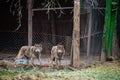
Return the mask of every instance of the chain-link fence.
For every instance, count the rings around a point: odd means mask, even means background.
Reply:
[[[43,46],[43,47],[44,51],[43,51],[44,54],[47,52],[44,52],[45,51],[51,51],[52,46],[54,46],[60,43],[64,45],[66,51],[66,55],[70,55],[71,51],[70,53],[72,39],[71,36],[65,36],[55,35],[40,33],[33,33],[33,44],[37,43],[41,43]],[[54,36],[54,41],[53,39]]]
[[[52,46],[54,46],[58,44],[59,43],[63,44],[65,48],[66,52],[65,56],[65,60],[63,62],[64,66],[66,64],[70,64],[70,59],[71,43],[72,39],[71,36],[63,36],[55,35],[40,33],[33,33],[33,45],[37,43],[37,44],[41,43],[43,48],[42,54],[43,64],[48,63],[50,59],[50,57]],[[21,47],[27,45],[28,37],[27,35],[29,34],[22,32],[0,32],[0,33],[2,37],[4,33],[4,37],[2,38],[0,38],[1,39],[0,42],[1,40],[0,45],[1,53],[6,54],[8,53],[9,54],[4,56],[11,58],[9,57],[11,54],[12,58],[11,56],[12,60],[13,60],[18,53]],[[52,37],[56,38],[55,39],[55,41],[52,40]],[[10,58],[9,60],[11,60]]]
[[[64,45],[66,52],[65,56],[64,65],[66,64],[70,64],[71,58],[71,51],[72,45],[71,47],[72,41],[72,36],[66,36],[54,35],[42,33],[33,33],[33,46],[36,43],[41,43],[43,48],[42,54],[42,58],[44,62],[45,61],[44,63],[50,59],[51,50],[52,46],[59,44],[57,43],[62,43]],[[9,55],[13,55],[15,57],[18,53],[20,48],[23,46],[27,45],[28,38],[27,33],[19,32],[0,32],[1,35],[0,36],[2,37],[4,33],[4,37],[2,38],[0,38],[0,45],[1,53],[8,53]],[[88,37],[82,36],[80,38],[80,60],[86,62],[98,61],[100,58],[101,47],[102,33],[93,33],[95,34],[91,34],[91,40],[90,53],[88,57],[87,54],[87,47]]]
[[[18,53],[18,49],[19,50],[21,46],[26,45],[27,45],[27,33],[17,32],[0,32],[0,38],[1,36],[0,41],[0,47],[1,51],[13,53]]]
[[[42,63],[47,63],[44,61],[49,61],[50,55],[50,53],[52,46],[59,44],[57,43],[61,43],[64,45],[66,52],[65,57],[64,64],[70,64],[70,60],[72,60],[71,53],[72,45],[71,47],[72,42],[73,18],[73,9],[71,6],[69,9],[65,9],[64,12],[64,14],[59,15],[54,13],[56,12],[49,11],[51,12],[48,14],[46,8],[45,10],[41,9],[41,11],[34,11],[33,14],[33,32],[32,37],[33,37],[32,41],[33,45],[36,43],[40,43],[43,45],[42,58],[44,62]],[[104,9],[105,4],[104,0],[81,0],[81,4],[80,19],[80,60],[86,62],[99,61],[100,59],[101,49],[102,41],[102,37],[104,21],[104,15],[105,7]],[[25,32],[21,32],[17,31],[19,32],[0,32],[0,48],[1,52],[10,53],[14,54],[15,57],[18,53],[19,49],[23,46],[28,44],[28,35],[27,31]],[[62,8],[63,9],[66,7]],[[59,10],[58,11],[59,13]]]

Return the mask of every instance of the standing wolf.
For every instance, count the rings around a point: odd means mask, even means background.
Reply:
[[[57,45],[52,47],[51,51],[51,55],[52,65],[54,61],[57,65],[61,65],[61,61],[63,58],[65,54],[65,49],[63,45],[59,44],[57,44]]]
[[[28,64],[30,59],[33,67],[34,61],[34,60],[36,57],[39,61],[41,65],[41,56],[42,48],[42,44],[36,44],[33,46],[22,46],[20,50],[19,51],[18,55],[16,56],[15,61],[16,63],[16,60],[23,58],[26,58],[27,60],[27,62]]]

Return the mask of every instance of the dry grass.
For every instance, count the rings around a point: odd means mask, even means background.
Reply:
[[[67,69],[61,70],[55,70],[57,69],[51,70],[53,69],[49,70],[41,69],[40,70],[28,69],[22,71],[20,70],[10,70],[0,69],[0,80],[120,80],[120,62],[116,61],[112,62],[107,62],[97,65],[93,67],[90,67],[85,69],[81,69],[76,71],[72,71],[66,68]]]

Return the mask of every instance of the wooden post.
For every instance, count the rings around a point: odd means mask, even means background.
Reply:
[[[32,44],[32,0],[28,0],[28,45],[31,46]]]
[[[80,0],[74,0],[74,17],[73,30],[73,62],[72,60],[73,64],[72,62],[74,68],[75,66],[76,68],[79,67],[80,62],[79,64],[80,50]]]

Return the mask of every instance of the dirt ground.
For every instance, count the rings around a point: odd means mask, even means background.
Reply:
[[[13,62],[16,55],[17,54],[8,53],[0,52],[0,60],[7,60]]]
[[[99,56],[85,56],[81,55],[80,58],[80,63],[88,63],[86,64],[97,62],[95,61],[100,61],[100,60]],[[6,52],[0,52],[0,60],[6,60],[12,62],[14,62],[14,59],[17,54],[18,53]],[[41,61],[42,65],[46,65],[50,63],[51,59],[50,61],[50,54],[45,54],[43,55],[42,53]],[[61,65],[70,65],[71,61],[71,57],[69,56],[65,56],[63,60],[61,60]],[[39,62],[36,58],[34,62],[34,63],[38,65],[39,65]]]
[[[12,62],[14,62],[14,58],[18,55],[17,54],[13,53],[6,53],[0,52],[0,60],[6,60]],[[42,55],[41,59],[42,57],[41,61],[42,65],[46,65],[50,63],[50,55]],[[61,61],[61,64],[64,65],[69,65],[70,63],[70,59],[66,57],[65,56],[64,60]],[[39,61],[36,59],[35,58],[34,63],[39,65]]]

